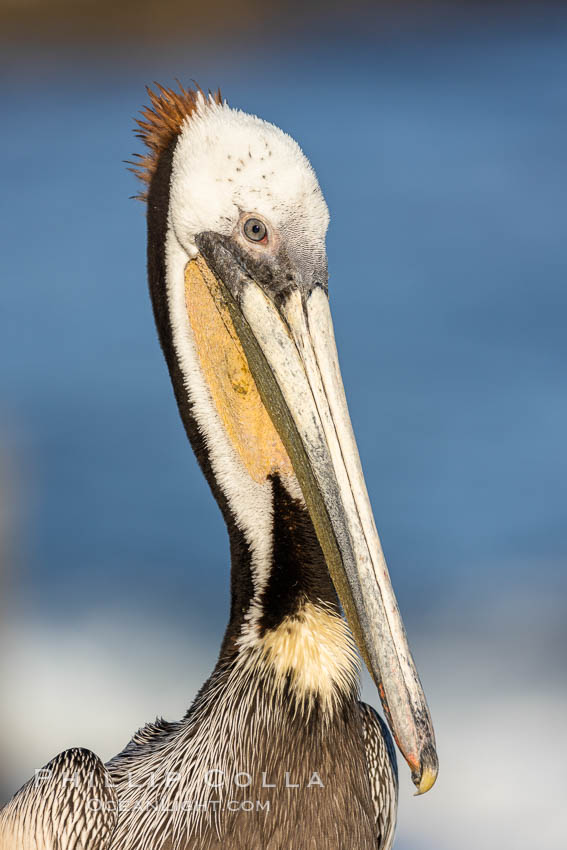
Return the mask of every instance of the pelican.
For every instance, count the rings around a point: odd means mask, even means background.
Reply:
[[[0,850],[387,850],[393,844],[399,784],[392,736],[408,764],[418,794],[430,789],[438,775],[435,741],[428,708],[407,641],[377,533],[348,412],[338,361],[329,306],[325,241],[329,214],[314,171],[297,143],[275,125],[230,107],[218,93],[205,95],[199,88],[172,90],[157,86],[137,125],[147,151],[135,162],[147,207],[147,267],[155,322],[184,428],[227,524],[231,555],[231,604],[229,621],[216,666],[182,720],[148,723],[106,765],[89,750],[73,749],[60,754],[25,785],[4,808],[0,822]],[[376,684],[387,722],[359,699],[360,662],[365,662]]]

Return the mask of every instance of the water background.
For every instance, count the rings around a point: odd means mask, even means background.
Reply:
[[[317,172],[332,215],[328,241],[331,298],[343,376],[373,505],[402,611],[436,722],[441,762],[438,788],[416,801],[404,766],[398,848],[557,848],[564,835],[563,765],[566,741],[565,608],[567,537],[567,384],[567,185],[567,15],[555,8],[518,19],[470,13],[424,32],[378,34],[373,29],[233,43],[228,36],[200,47],[48,49],[5,51],[2,135],[2,286],[0,290],[0,492],[3,508],[5,738],[2,742],[4,797],[64,746],[90,746],[106,758],[122,747],[136,727],[157,715],[181,716],[215,659],[228,613],[228,549],[224,526],[185,439],[156,337],[146,288],[144,206],[130,198],[139,188],[122,161],[141,146],[132,136],[132,118],[146,99],[144,83],[198,80],[203,87],[220,85],[230,103],[269,119],[298,139]],[[364,696],[378,703],[368,684]]]

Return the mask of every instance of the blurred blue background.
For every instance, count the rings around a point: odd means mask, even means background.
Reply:
[[[3,285],[0,292],[0,452],[3,732],[0,736],[3,799],[63,747],[83,744],[107,759],[124,745],[136,728],[156,716],[181,717],[214,663],[228,614],[228,548],[224,526],[184,436],[156,338],[146,287],[144,205],[129,199],[139,188],[123,162],[141,145],[132,137],[133,117],[146,101],[145,83],[197,80],[203,87],[220,88],[230,103],[274,122],[298,139],[317,172],[332,215],[328,241],[331,297],[343,375],[375,514],[437,730],[442,773],[434,791],[414,801],[407,770],[402,766],[399,850],[559,847],[567,829],[563,784],[567,710],[566,641],[567,471],[567,252],[567,8],[541,5],[530,7],[431,7],[390,12],[366,6],[356,14],[255,28],[200,27],[196,36],[129,39],[118,31],[109,39],[35,34],[3,49]],[[366,681],[365,698],[377,705],[377,695]]]

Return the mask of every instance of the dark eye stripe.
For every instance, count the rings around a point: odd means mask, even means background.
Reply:
[[[260,242],[267,236],[267,229],[263,222],[255,218],[250,218],[245,221],[243,229],[246,237],[250,240],[256,242]]]

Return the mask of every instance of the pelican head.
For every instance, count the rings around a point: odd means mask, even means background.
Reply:
[[[376,683],[389,725],[410,769],[419,794],[430,789],[438,773],[434,736],[426,701],[407,641],[371,509],[342,384],[329,305],[325,237],[330,215],[313,169],[297,143],[273,124],[231,108],[217,95],[159,89],[139,125],[150,151],[141,162],[141,175],[148,183],[149,271],[156,319],[181,412],[198,456],[225,514],[243,531],[251,556],[253,583],[260,588],[269,556],[272,482],[276,476],[293,497],[303,501],[315,529],[333,583],[361,655]],[[241,646],[259,639],[261,623],[258,596],[245,613],[235,642]]]

